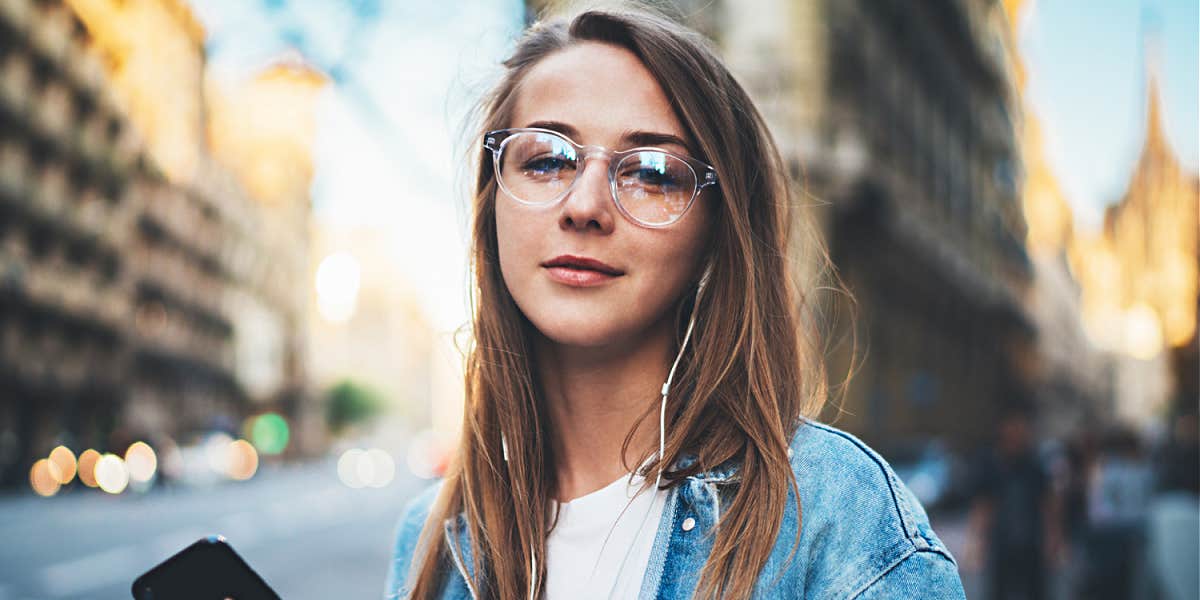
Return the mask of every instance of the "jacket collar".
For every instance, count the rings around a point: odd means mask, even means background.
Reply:
[[[707,470],[699,472],[689,478],[708,483],[723,484],[736,482],[739,478],[738,474],[741,464],[737,458],[732,458]],[[674,463],[674,471],[686,469],[694,465],[698,458],[694,453],[685,453]]]

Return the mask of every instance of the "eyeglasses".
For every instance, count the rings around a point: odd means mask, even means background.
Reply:
[[[598,156],[609,159],[608,175],[612,197],[620,212],[637,224],[653,228],[665,227],[679,220],[691,206],[703,188],[718,183],[714,167],[694,158],[677,155],[658,148],[644,147],[614,152],[600,146],[578,144],[558,132],[536,128],[513,128],[487,132],[484,137],[484,147],[492,152],[497,180],[502,190],[516,200],[527,205],[546,206],[559,202],[572,190],[587,158]]]

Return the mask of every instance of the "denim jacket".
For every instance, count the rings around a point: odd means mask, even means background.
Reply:
[[[879,455],[853,435],[826,424],[804,419],[791,442],[789,454],[801,498],[802,528],[799,545],[790,562],[786,561],[795,543],[797,520],[795,497],[789,489],[788,505],[772,550],[756,584],[753,598],[768,599],[800,598],[873,600],[913,598],[936,600],[965,598],[955,560],[931,528],[923,507]],[[678,482],[669,491],[641,588],[640,599],[690,599],[713,545],[712,531],[727,495],[720,490],[737,479],[737,464],[725,464]],[[401,519],[385,589],[385,599],[405,598],[411,586],[408,573],[417,540],[440,485],[434,485],[408,503]],[[458,543],[450,545],[453,566],[446,564],[439,598],[461,600],[476,597],[466,576],[474,573],[464,514],[442,523],[442,534]],[[685,454],[677,464],[683,468],[693,463],[696,457]]]

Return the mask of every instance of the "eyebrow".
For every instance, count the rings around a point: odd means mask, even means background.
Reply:
[[[690,156],[692,153],[690,145],[680,137],[673,134],[640,130],[626,130],[620,138],[632,147],[653,146],[668,144],[673,144],[685,149]],[[579,131],[569,124],[557,121],[535,121],[526,125],[527,128],[541,128],[556,131],[576,140],[579,136]]]

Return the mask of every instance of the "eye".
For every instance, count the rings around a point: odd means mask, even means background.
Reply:
[[[538,157],[525,161],[522,166],[522,171],[530,174],[539,175],[544,175],[555,174],[561,171],[575,168],[574,162],[566,159],[560,156],[555,156],[551,155]]]
[[[649,188],[673,188],[679,186],[679,178],[669,170],[661,169],[651,165],[644,165],[631,167],[621,173],[621,180]]]
[[[648,168],[638,169],[637,176],[644,183],[655,185],[673,185],[675,182],[673,177],[668,173],[660,171],[656,169]]]

